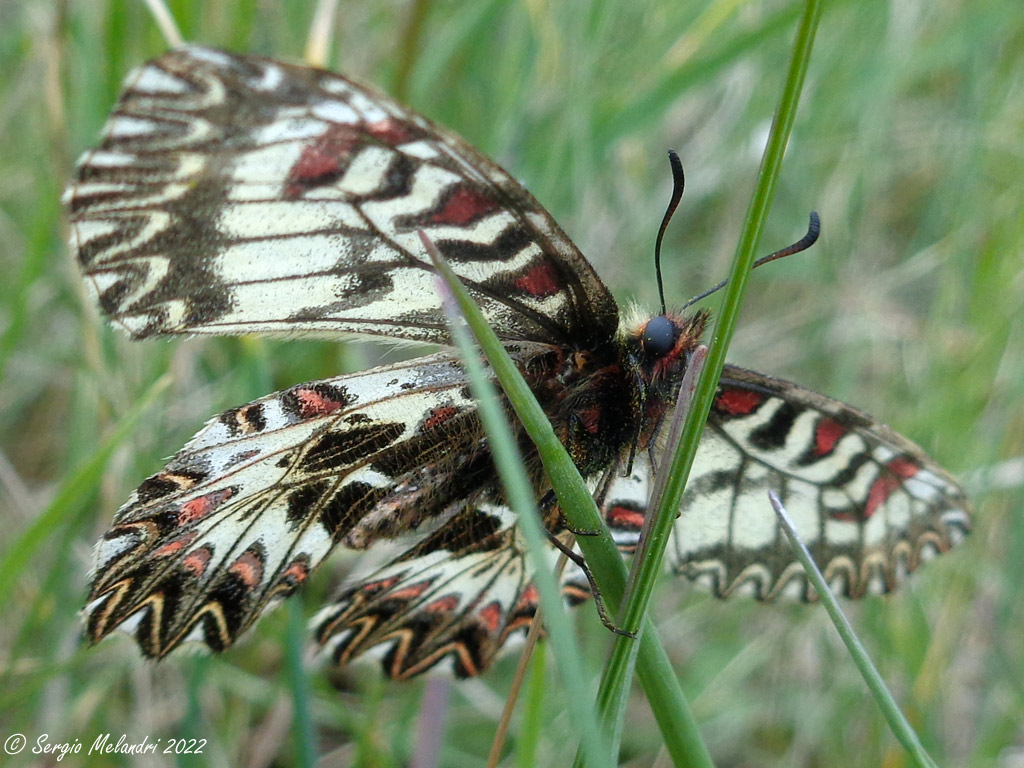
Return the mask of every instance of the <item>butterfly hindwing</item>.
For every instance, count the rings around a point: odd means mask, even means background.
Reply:
[[[462,507],[449,521],[429,536],[365,578],[351,582],[313,619],[314,637],[333,663],[342,665],[374,647],[388,676],[399,678],[414,676],[449,656],[456,676],[473,676],[488,667],[511,633],[528,627],[537,608],[537,597],[511,511],[502,505],[484,504]]]
[[[79,161],[78,180],[68,191],[73,250],[106,313],[135,338],[174,333],[228,334],[254,332],[329,335],[357,332],[410,341],[445,343],[448,337],[429,260],[417,233],[425,231],[473,293],[485,315],[504,339],[556,342],[611,337],[619,318],[614,301],[591,267],[544,209],[506,172],[457,137],[387,97],[331,72],[196,47],[174,50],[134,71],[104,131],[101,146]]]
[[[766,494],[775,490],[834,591],[849,597],[890,591],[923,561],[950,548],[970,530],[970,506],[957,484],[918,447],[868,415],[849,406],[787,382],[727,365],[695,460],[669,548],[671,570],[700,582],[721,598],[742,592],[764,600],[783,595],[810,600],[814,595],[777,522]],[[613,476],[602,511],[621,549],[629,552],[635,547],[646,512],[646,499],[651,485],[649,458],[641,455],[629,476]]]

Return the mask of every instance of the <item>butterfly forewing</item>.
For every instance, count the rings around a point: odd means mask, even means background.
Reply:
[[[134,71],[103,133],[102,144],[80,161],[78,182],[69,190],[73,248],[105,311],[136,339],[155,334],[273,332],[315,334],[366,333],[413,341],[446,342],[447,336],[430,265],[416,230],[426,231],[452,265],[503,339],[562,342],[612,337],[618,320],[615,303],[588,263],[536,200],[501,169],[461,140],[384,96],[330,72],[189,46],[172,52]]]
[[[448,343],[448,335],[431,268],[418,233],[424,230],[464,281],[529,383],[590,486],[623,553],[635,550],[646,514],[653,473],[664,461],[666,417],[707,315],[658,317],[657,346],[644,341],[646,325],[619,328],[619,310],[593,269],[534,198],[499,167],[454,135],[384,96],[334,73],[189,46],[133,71],[97,149],[85,154],[68,194],[73,251],[106,314],[134,338],[177,333],[364,334],[402,342]],[[483,671],[514,632],[531,624],[537,596],[461,367],[453,355],[443,354],[289,388],[215,417],[159,472],[140,484],[96,548],[86,630],[95,641],[118,629],[130,631],[146,654],[159,657],[192,639],[217,650],[230,646],[271,604],[295,591],[338,544],[369,558],[314,620],[315,640],[336,664],[372,651],[392,677],[412,676],[445,660],[460,677]],[[969,506],[954,481],[918,448],[865,414],[791,384],[727,366],[696,460],[670,550],[673,570],[705,583],[717,594],[813,597],[778,529],[765,493],[778,491],[835,590],[852,596],[887,591],[929,555],[945,550],[969,529]],[[520,430],[518,443],[550,534],[564,535],[561,515],[533,446]],[[561,583],[568,603],[587,597],[587,576],[571,565]]]

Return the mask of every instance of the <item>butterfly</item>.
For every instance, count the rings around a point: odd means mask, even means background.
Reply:
[[[622,552],[636,549],[656,466],[666,447],[666,414],[709,317],[705,311],[626,320],[606,286],[553,219],[517,181],[463,140],[382,94],[328,71],[198,47],[183,47],[133,71],[96,148],[83,155],[67,194],[72,250],[105,315],[135,340],[162,335],[247,334],[376,338],[398,343],[441,345],[443,351],[413,360],[290,387],[213,417],[162,469],[138,485],[97,545],[85,615],[87,637],[95,643],[117,629],[131,634],[145,655],[159,658],[188,642],[223,651],[268,609],[300,588],[335,548],[385,554],[368,572],[350,578],[312,621],[316,644],[337,665],[371,650],[391,678],[408,678],[442,662],[461,677],[486,670],[509,637],[528,628],[539,605],[520,535],[499,483],[465,372],[452,350],[428,255],[417,233],[423,230],[466,285],[532,389],[589,486]],[[765,501],[768,488],[777,491],[834,590],[851,597],[888,592],[923,561],[950,548],[970,531],[970,506],[956,482],[914,444],[858,410],[785,381],[726,365],[668,549],[671,568],[724,597],[743,592],[760,599],[814,597]],[[518,440],[538,501],[553,498],[535,450],[523,433]],[[590,596],[576,569],[563,579],[565,597],[574,603]],[[552,537],[565,531],[556,503],[540,507]]]

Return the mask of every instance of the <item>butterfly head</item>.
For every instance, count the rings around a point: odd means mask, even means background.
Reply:
[[[671,381],[678,378],[677,374],[683,370],[690,354],[700,341],[709,316],[706,309],[690,315],[685,315],[668,312],[652,317],[633,326],[633,330],[627,331],[626,347],[629,360],[645,383],[650,384],[661,381]]]

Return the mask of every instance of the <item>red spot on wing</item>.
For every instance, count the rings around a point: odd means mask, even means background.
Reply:
[[[350,125],[333,124],[330,129],[312,143],[304,147],[299,158],[289,171],[285,188],[285,197],[291,199],[299,197],[305,190],[330,183],[340,177],[347,165],[358,143],[358,138]]]
[[[182,562],[182,567],[197,577],[201,576],[205,571],[208,564],[211,558],[211,552],[208,548],[204,547],[189,554]]]
[[[459,600],[457,595],[448,595],[431,602],[424,606],[424,611],[431,613],[449,613],[455,610],[459,604]]]
[[[921,469],[917,464],[905,458],[896,458],[887,463],[881,473],[871,486],[865,508],[865,519],[871,517],[891,496],[901,485],[903,480],[913,476]]]
[[[445,224],[457,226],[463,226],[483,215],[491,212],[499,208],[499,204],[488,194],[481,190],[465,186],[459,186],[444,204],[442,208],[431,216],[430,221],[435,224]]]
[[[458,413],[457,409],[453,406],[443,406],[432,409],[429,416],[424,421],[422,429],[428,431],[437,427],[448,421]]]
[[[430,586],[433,580],[426,580],[406,587],[396,591],[389,596],[393,599],[409,601],[420,597]]]
[[[319,144],[306,146],[299,159],[290,171],[288,179],[294,184],[307,184],[314,181],[318,181],[328,176],[336,176],[341,170],[340,158],[329,151],[327,147]]]
[[[253,552],[244,552],[229,568],[229,573],[239,578],[248,589],[253,589],[261,583],[264,564],[260,558]]]
[[[365,595],[372,595],[385,590],[389,589],[399,582],[399,577],[390,577],[392,578],[383,579],[373,582],[369,582],[363,585],[359,591]]]
[[[896,458],[887,463],[887,468],[897,476],[903,479],[911,478],[918,473],[921,467],[909,459],[903,458]]]
[[[481,609],[478,613],[479,619],[487,631],[491,633],[496,633],[500,626],[504,615],[501,605],[498,601],[493,601]]]
[[[900,479],[890,474],[882,474],[875,480],[870,489],[864,512],[865,519],[870,518],[889,498],[892,494],[900,485]]]
[[[606,513],[606,520],[608,525],[613,528],[624,530],[637,531],[642,529],[645,519],[643,512],[624,506],[616,505],[610,508]]]
[[[307,579],[309,571],[308,565],[302,560],[293,561],[282,573],[280,580],[296,586],[301,585]]]
[[[177,554],[193,542],[197,536],[197,532],[192,531],[166,544],[154,551],[152,556],[156,558],[169,557]]]
[[[183,504],[177,515],[177,524],[182,525],[187,525],[195,522],[207,516],[223,502],[235,495],[235,489],[231,487],[215,491],[193,499]]]
[[[814,440],[815,438],[814,455],[821,457],[826,456],[832,453],[837,443],[848,430],[833,419],[826,417],[822,417],[818,422],[816,426]]]
[[[297,388],[293,393],[298,405],[299,418],[305,419],[327,415],[343,407],[342,403],[310,388]]]
[[[751,414],[764,401],[765,397],[762,393],[751,390],[735,388],[723,388],[715,400],[715,408],[734,416]]]
[[[539,603],[539,594],[534,584],[530,583],[522,592],[516,604],[516,613],[524,610],[528,611],[536,607]]]
[[[552,296],[559,292],[562,286],[562,281],[554,265],[546,259],[532,266],[528,271],[514,280],[515,287],[524,293],[541,298]]]

